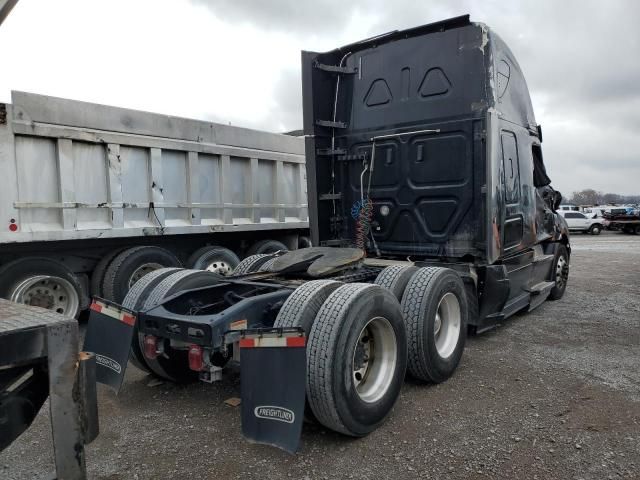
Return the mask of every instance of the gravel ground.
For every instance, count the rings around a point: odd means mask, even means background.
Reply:
[[[352,439],[306,424],[301,451],[292,456],[274,448],[246,443],[240,433],[240,410],[223,404],[226,398],[239,396],[239,378],[234,375],[215,385],[198,384],[185,387],[165,384],[150,387],[151,378],[130,367],[120,396],[100,388],[100,437],[86,449],[90,479],[248,478],[402,478],[597,479],[640,478],[640,237],[606,232],[600,236],[574,235],[570,285],[563,300],[545,303],[532,313],[517,315],[492,332],[469,339],[461,365],[452,379],[436,386],[405,382],[401,397],[387,423],[364,439]],[[43,409],[32,428],[0,455],[0,479],[31,479],[53,469],[47,407]]]

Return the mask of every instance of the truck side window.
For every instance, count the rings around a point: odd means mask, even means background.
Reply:
[[[543,161],[542,153],[540,145],[532,144],[532,153],[534,169],[533,174],[534,185],[536,188],[540,188],[550,184],[552,180],[548,177]]]
[[[505,191],[505,200],[506,204],[515,204],[519,202],[520,198],[520,188],[519,165],[517,145],[515,134],[509,131],[502,131],[501,137],[502,149],[503,170]]]

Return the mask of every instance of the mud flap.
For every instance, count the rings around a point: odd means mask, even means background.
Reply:
[[[303,421],[305,401],[306,366],[305,336],[302,329],[295,328],[276,329],[245,330],[240,340],[242,427],[243,434],[249,441],[271,445],[293,453],[298,449]]]
[[[122,384],[127,366],[136,319],[135,314],[131,311],[100,298],[95,298],[90,307],[90,313],[84,346],[84,351],[95,353],[96,365],[96,381],[106,385],[118,392]]]

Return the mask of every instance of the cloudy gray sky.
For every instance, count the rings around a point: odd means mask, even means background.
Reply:
[[[21,0],[0,29],[1,62],[0,101],[9,101],[13,89],[221,122],[274,131],[283,131],[301,128],[300,53],[301,49],[322,51],[394,29],[410,27],[466,13],[494,28],[512,48],[527,78],[538,122],[543,125],[545,161],[555,186],[566,194],[585,188],[625,194],[640,194],[640,29],[640,1],[533,1],[319,0]]]

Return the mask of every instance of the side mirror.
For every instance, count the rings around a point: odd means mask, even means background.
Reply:
[[[542,144],[543,138],[542,133],[542,129],[541,125],[537,125],[537,132],[539,140]]]

